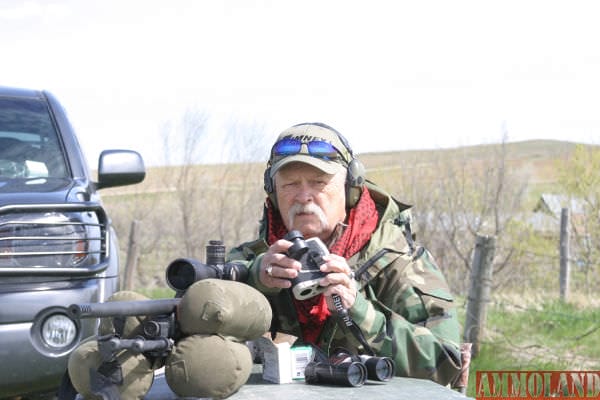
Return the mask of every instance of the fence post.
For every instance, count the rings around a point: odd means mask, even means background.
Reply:
[[[570,230],[569,225],[570,214],[568,208],[561,208],[560,233],[560,240],[559,244],[560,256],[560,263],[559,284],[560,296],[561,300],[566,301],[569,295],[569,291],[570,265],[569,260],[570,256],[569,252],[570,244]]]
[[[128,248],[127,252],[127,256],[124,274],[124,281],[123,286],[124,290],[133,290],[133,280],[134,274],[139,258],[139,248],[140,222],[137,220],[133,220],[131,224]]]
[[[487,305],[490,301],[491,286],[493,270],[493,260],[495,252],[495,237],[477,235],[476,240],[470,278],[470,289],[469,289],[463,341],[468,343],[472,343],[471,353],[472,357],[476,357],[479,352],[479,343],[485,327],[486,311]]]

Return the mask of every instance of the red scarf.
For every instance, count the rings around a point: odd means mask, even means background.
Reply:
[[[356,206],[350,209],[347,226],[339,239],[330,246],[330,252],[342,256],[347,259],[351,257],[361,249],[369,240],[377,224],[378,216],[375,204],[366,188],[364,188],[359,201]],[[315,344],[323,328],[325,322],[331,314],[327,307],[324,295],[320,295],[301,301],[294,299],[294,303],[301,328],[304,341]],[[287,233],[279,212],[274,212],[270,201],[267,201],[268,244],[272,244]]]

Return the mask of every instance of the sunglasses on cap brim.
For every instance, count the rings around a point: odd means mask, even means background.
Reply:
[[[305,144],[308,154],[314,157],[329,161],[336,161],[341,158],[344,162],[346,160],[342,153],[334,146],[328,142],[320,140],[315,140],[304,142],[302,140],[291,138],[285,138],[275,143],[272,150],[272,158],[277,157],[284,157],[302,153],[302,146]]]

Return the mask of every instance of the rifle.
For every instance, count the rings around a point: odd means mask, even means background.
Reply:
[[[166,280],[169,286],[176,291],[176,297],[171,299],[120,301],[111,301],[100,303],[71,304],[68,308],[69,314],[76,320],[88,318],[111,318],[115,333],[101,334],[96,337],[101,363],[97,368],[90,368],[90,388],[93,394],[100,396],[105,400],[117,400],[121,397],[117,386],[123,384],[123,372],[117,356],[125,350],[137,355],[142,353],[150,362],[153,369],[163,366],[175,343],[181,336],[177,318],[177,309],[182,297],[190,286],[197,281],[210,278],[246,282],[247,272],[244,265],[224,262],[225,248],[220,241],[211,240],[207,246],[207,264],[191,258],[179,258],[170,263],[166,270]],[[144,316],[141,322],[132,332],[126,332],[126,319],[133,316]]]

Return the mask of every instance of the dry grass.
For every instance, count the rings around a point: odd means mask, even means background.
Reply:
[[[443,159],[465,159],[475,167],[500,150],[500,144],[491,144],[447,149],[415,150],[391,152],[365,153],[357,155],[367,169],[367,173],[377,171],[384,171],[388,174],[394,174],[398,170],[414,168],[425,169]],[[567,157],[575,148],[576,143],[545,140],[506,143],[507,161],[510,168],[528,173],[531,183],[540,183],[555,182],[557,177],[556,161]],[[154,192],[166,191],[174,186],[169,184],[169,177],[177,167],[152,167],[147,169],[146,179],[141,184],[127,187],[108,189],[102,192],[107,196],[127,193]],[[198,165],[192,167],[196,173],[201,174],[214,183],[220,185],[223,172],[223,165]],[[227,168],[231,172],[230,177],[244,178],[248,169],[246,164],[228,164]],[[260,169],[264,166],[264,162],[253,163],[253,169]],[[256,179],[262,181],[262,175]]]

